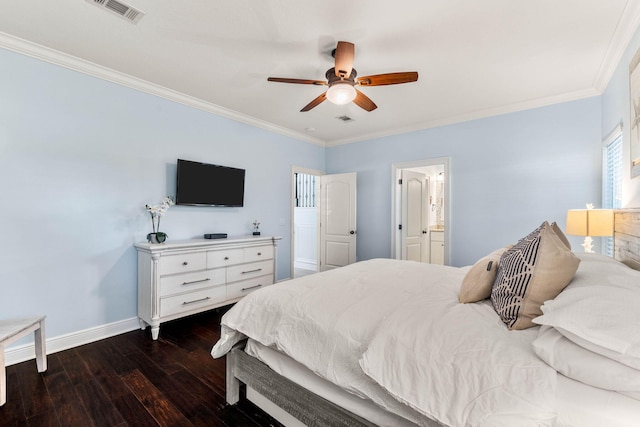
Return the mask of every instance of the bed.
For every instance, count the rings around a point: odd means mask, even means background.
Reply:
[[[491,263],[481,259],[473,266],[459,268],[385,259],[367,260],[338,269],[281,283],[247,296],[223,316],[221,337],[212,350],[213,357],[227,356],[227,401],[232,405],[240,399],[240,385],[246,385],[246,397],[287,426],[552,426],[637,426],[640,418],[640,271],[640,226],[640,210],[616,211],[615,258],[565,251],[561,232],[546,223],[514,245],[488,256]],[[522,317],[511,319],[513,300],[496,284],[517,269],[508,257],[522,258],[522,248],[535,248],[535,259],[572,265],[567,274],[551,269],[551,276],[540,273],[536,278],[546,283],[567,275],[568,280],[552,299],[545,288],[537,294],[530,287],[518,311]],[[491,296],[472,303],[460,303],[463,291],[477,265],[495,269]],[[540,303],[526,302],[534,295]]]

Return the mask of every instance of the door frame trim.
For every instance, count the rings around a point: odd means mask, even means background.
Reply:
[[[295,174],[300,173],[317,176],[321,176],[327,174],[323,171],[292,165],[291,169],[290,198],[290,278],[294,279],[295,247],[295,225],[294,221],[295,219]],[[320,201],[318,196],[316,209],[318,214],[317,216],[316,233],[317,258],[316,262],[319,268],[320,258],[320,229],[319,225],[320,219],[319,215],[320,211]]]
[[[444,243],[445,247],[444,260],[445,265],[449,265],[451,249],[451,241],[450,237],[451,229],[451,213],[450,204],[451,195],[450,190],[451,186],[450,167],[450,157],[439,157],[420,160],[394,163],[391,166],[391,192],[392,196],[391,211],[391,257],[397,259],[401,259],[401,252],[396,244],[398,231],[397,226],[399,218],[397,214],[398,194],[398,188],[397,181],[399,172],[403,169],[410,169],[429,166],[444,165],[444,196]]]

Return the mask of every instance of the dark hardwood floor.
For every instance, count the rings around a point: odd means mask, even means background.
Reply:
[[[245,399],[233,406],[225,404],[225,359],[214,360],[210,355],[211,348],[219,336],[224,308],[163,324],[157,342],[151,339],[149,329],[145,331],[138,330],[100,341],[49,355],[47,372],[38,374],[34,360],[7,367],[7,403],[0,408],[0,426],[113,426],[120,427],[169,426],[280,426],[280,424]]]

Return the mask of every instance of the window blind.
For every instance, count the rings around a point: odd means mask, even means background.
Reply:
[[[614,209],[621,209],[622,177],[622,129],[620,128],[609,138],[604,147],[603,169],[603,208]],[[605,255],[613,256],[613,237],[607,237],[603,239],[603,250]]]

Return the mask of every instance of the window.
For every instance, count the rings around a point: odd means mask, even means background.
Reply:
[[[620,124],[605,141],[603,151],[603,208],[613,209],[617,209],[621,208],[622,172],[622,127]],[[609,256],[613,256],[613,237],[607,237],[603,239],[603,253]]]
[[[316,176],[302,173],[295,173],[295,195],[296,207],[317,207],[316,193]]]

